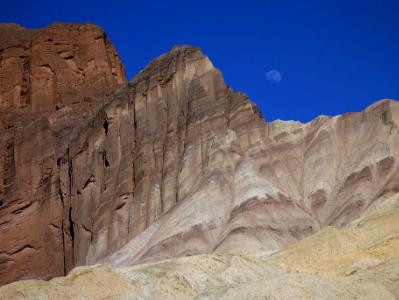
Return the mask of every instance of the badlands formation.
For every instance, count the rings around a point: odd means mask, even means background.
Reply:
[[[332,117],[321,116],[306,124],[292,121],[266,122],[255,105],[242,93],[236,92],[226,85],[220,72],[198,48],[179,46],[154,60],[128,83],[125,77],[124,68],[114,48],[102,30],[94,25],[56,24],[41,30],[26,29],[14,24],[2,24],[0,28],[0,279],[0,299],[399,299],[399,293],[399,102],[382,99],[361,112]]]

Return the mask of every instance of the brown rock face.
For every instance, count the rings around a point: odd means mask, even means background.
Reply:
[[[66,273],[75,265],[91,264],[100,260],[119,266],[191,254],[215,252],[226,253],[259,253],[267,255],[283,246],[304,238],[328,225],[344,226],[363,212],[374,202],[380,202],[399,190],[399,175],[397,171],[399,104],[394,101],[379,101],[363,112],[334,117],[320,117],[306,124],[278,121],[266,124],[253,103],[243,94],[232,91],[224,82],[222,75],[199,49],[180,45],[156,59],[127,85],[93,106],[87,114],[81,112],[88,110],[83,97],[76,104],[66,95],[63,109],[50,108],[56,101],[45,101],[48,112],[34,110],[32,105],[20,107],[21,100],[8,100],[2,121],[4,128],[29,108],[42,117],[9,128],[2,137],[2,147],[0,231],[0,281],[4,283],[25,276],[52,276]],[[115,90],[119,86],[117,74],[124,74],[114,51],[115,63],[108,62],[109,68],[99,68],[92,78],[100,78],[101,70],[109,70]],[[90,91],[90,80],[86,82],[78,89]],[[21,40],[27,40],[26,33],[17,33]],[[111,49],[103,39],[104,49]]]
[[[122,64],[112,44],[107,40],[104,32],[98,27],[93,25],[55,24],[47,28],[39,30],[32,30],[23,28],[15,24],[1,24],[0,29],[0,58],[1,62],[0,109],[17,109],[26,112],[38,112],[59,110],[65,106],[83,108],[91,105],[100,98],[111,95],[115,91],[115,87],[124,84],[126,81]]]
[[[22,277],[41,277],[62,275],[73,266],[72,253],[73,227],[69,226],[68,204],[64,202],[60,193],[58,162],[59,154],[66,152],[65,139],[75,125],[85,118],[86,112],[97,100],[108,96],[126,82],[123,66],[115,50],[101,29],[93,25],[55,24],[45,29],[35,30],[26,29],[14,24],[0,24],[0,284],[12,281]]]

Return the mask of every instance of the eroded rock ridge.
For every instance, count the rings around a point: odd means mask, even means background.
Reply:
[[[399,176],[397,170],[399,103],[389,100],[379,101],[362,112],[333,117],[320,117],[306,124],[290,121],[265,122],[257,108],[243,93],[235,92],[226,84],[220,72],[199,49],[189,46],[178,46],[153,61],[127,85],[123,67],[114,49],[101,30],[92,25],[55,25],[46,30],[30,31],[11,25],[2,25],[1,70],[16,76],[1,76],[1,124],[0,265],[0,284],[25,277],[51,277],[65,274],[75,266],[102,262],[116,268],[188,255],[211,253],[267,257],[281,248],[309,236],[330,225],[344,227],[364,213],[370,206],[379,204],[398,192]]]

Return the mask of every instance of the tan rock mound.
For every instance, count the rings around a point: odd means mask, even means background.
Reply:
[[[399,258],[399,194],[395,194],[381,203],[376,204],[369,208],[367,212],[361,217],[341,229],[334,227],[328,227],[309,237],[282,250],[268,259],[268,262],[278,265],[289,271],[296,271],[333,276],[341,276],[353,274],[361,270],[366,270],[393,260]]]
[[[52,279],[48,282],[30,280],[13,283],[0,288],[0,299],[143,299],[249,299],[371,299],[395,299],[398,289],[398,278],[399,262],[385,266],[371,273],[362,273],[342,278],[329,278],[303,273],[288,273],[270,265],[264,261],[251,257],[225,255],[203,255],[174,259],[158,263],[112,270],[101,266],[85,267],[79,267],[75,269],[66,277]],[[387,270],[392,272],[387,276]]]

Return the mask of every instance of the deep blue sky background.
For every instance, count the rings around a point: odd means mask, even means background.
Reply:
[[[333,115],[351,111],[358,111],[381,98],[399,99],[399,1],[378,0],[372,1],[341,0],[327,1],[233,1],[202,0],[192,1],[133,1],[79,1],[1,0],[0,22],[16,22],[31,28],[43,27],[55,21],[68,22],[91,22],[102,26],[115,45],[126,67],[129,80],[150,61],[177,44],[190,44],[201,47],[217,67],[221,69],[228,84],[236,90],[244,91],[259,105],[265,117],[270,121],[277,118],[308,121],[320,114]],[[282,82],[273,84],[267,81],[266,74],[271,69],[279,70],[282,75]]]

